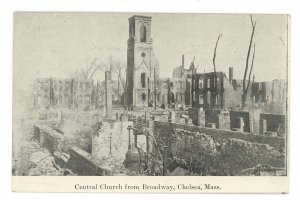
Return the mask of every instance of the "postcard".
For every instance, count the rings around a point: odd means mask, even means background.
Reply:
[[[187,14],[165,13],[101,13],[59,12],[16,12],[14,16],[13,77],[13,125],[12,190],[16,192],[123,192],[146,193],[287,193],[289,189],[289,66],[290,16],[283,14],[211,14],[191,13]]]

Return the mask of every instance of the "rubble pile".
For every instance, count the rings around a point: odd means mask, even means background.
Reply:
[[[68,149],[73,146],[76,146],[90,153],[91,153],[92,140],[92,136],[93,130],[90,128],[68,120],[65,120],[63,124],[62,129],[64,136],[64,151],[68,152]]]
[[[187,154],[192,153],[199,152],[210,155],[215,155],[217,151],[216,148],[217,148],[217,144],[216,144],[211,136],[201,133],[192,133],[192,132],[181,129],[176,129],[175,134],[173,134],[172,140],[177,142],[172,142],[173,146],[172,149],[174,150],[175,154]]]
[[[56,176],[63,175],[64,171],[64,170],[59,168],[56,164],[54,160],[54,158],[49,151],[44,148],[39,147],[35,146],[35,151],[31,153],[29,160],[30,163],[29,168],[29,176],[52,176],[50,175]]]
[[[110,156],[112,157],[108,156],[106,157],[102,157],[102,159],[100,160],[95,160],[95,163],[99,164],[101,167],[110,171],[111,171],[114,176],[132,176],[137,175],[137,173],[129,170],[125,168],[123,163],[123,159],[120,159],[116,157]]]

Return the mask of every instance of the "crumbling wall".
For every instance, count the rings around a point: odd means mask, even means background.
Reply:
[[[195,173],[202,175],[236,175],[245,169],[254,167],[259,164],[282,168],[285,167],[285,142],[284,138],[263,136],[259,135],[245,134],[228,130],[213,129],[203,127],[169,123],[158,122],[154,122],[154,134],[157,140],[162,140],[169,148],[169,157],[176,157],[183,160],[186,164],[192,168]]]
[[[64,152],[68,152],[70,148],[74,146],[80,148],[89,153],[91,153],[92,149],[92,137],[93,131],[90,127],[86,126],[83,126],[79,124],[69,120],[64,120],[63,125],[62,123],[61,129],[63,133],[64,139],[64,146],[63,150]]]
[[[266,125],[267,125],[266,129],[267,129],[266,131],[278,132],[278,136],[283,137],[285,137],[286,127],[285,119],[285,115],[281,115],[267,114],[260,114],[260,120],[266,120]]]
[[[221,112],[220,110],[205,110],[205,126],[208,127],[208,124],[213,124],[211,123],[215,124],[215,127],[218,128],[219,128],[219,119],[218,115],[219,116]]]
[[[49,127],[42,125],[43,126],[35,125],[34,126],[34,137],[41,145],[45,147],[52,153],[55,151],[59,151],[62,150],[63,146],[64,138],[61,133],[57,132],[57,131],[52,129]]]
[[[230,126],[231,130],[232,130],[236,128],[241,128],[240,119],[241,118],[243,119],[244,127],[244,132],[251,133],[250,128],[251,128],[250,121],[251,120],[250,113],[246,111],[230,111]]]
[[[230,130],[230,115],[228,111],[221,111],[221,112],[218,116],[219,123],[219,127],[217,128],[225,130]]]
[[[230,121],[229,112],[220,110],[208,110],[202,111],[201,109],[197,108],[190,108],[189,111],[189,116],[192,120],[193,124],[197,126],[209,127],[209,124],[214,124],[216,128],[221,129],[230,129]]]
[[[205,112],[203,111],[199,108],[189,108],[188,113],[189,115],[190,116],[188,117],[192,119],[192,123],[197,126],[205,126]]]

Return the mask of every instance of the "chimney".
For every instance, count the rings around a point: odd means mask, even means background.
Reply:
[[[229,82],[232,83],[233,77],[233,67],[229,67]]]
[[[184,53],[182,56],[182,66],[184,69]]]

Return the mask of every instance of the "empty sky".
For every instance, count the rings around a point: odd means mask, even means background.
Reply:
[[[72,71],[84,67],[95,58],[106,63],[111,55],[126,66],[126,60],[128,32],[128,18],[135,14],[121,13],[16,13],[14,17],[14,71],[15,87],[30,83],[37,75],[41,77],[69,77]],[[245,65],[245,60],[251,32],[251,24],[249,15],[215,14],[141,14],[143,15],[152,16],[152,35],[154,51],[160,65],[160,77],[171,77],[173,68],[181,65],[181,55],[185,54],[186,69],[195,55],[195,61],[199,66],[198,71],[213,71],[212,61],[214,46],[219,33],[223,34],[218,46],[216,62],[218,71],[224,71],[227,75],[229,66],[234,66],[234,78],[242,78]],[[256,46],[256,53],[253,72],[257,81],[269,80],[286,77],[287,49],[287,15],[253,15],[253,19],[257,24],[254,39]],[[103,79],[103,73],[97,73],[96,78]]]

